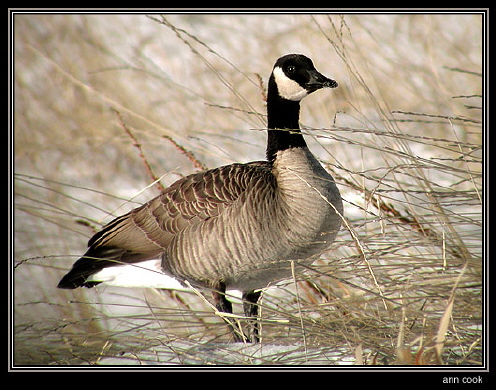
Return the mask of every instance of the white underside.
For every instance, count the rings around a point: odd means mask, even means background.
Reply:
[[[190,290],[186,286],[181,283],[175,278],[164,273],[161,269],[161,260],[149,260],[133,264],[116,266],[105,268],[89,277],[88,281],[102,282],[108,285],[124,287],[143,287],[182,290]]]
[[[115,266],[105,268],[89,277],[87,281],[100,282],[106,285],[112,286],[136,288],[157,288],[193,292],[192,288],[173,277],[164,273],[161,267],[161,259],[144,261],[134,264]],[[235,297],[241,297],[241,291],[228,289],[227,293]]]

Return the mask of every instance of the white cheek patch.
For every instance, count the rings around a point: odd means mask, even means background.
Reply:
[[[283,98],[288,100],[295,101],[299,101],[308,95],[308,91],[293,80],[287,77],[281,67],[275,67],[273,71],[274,78],[277,86],[279,95]]]

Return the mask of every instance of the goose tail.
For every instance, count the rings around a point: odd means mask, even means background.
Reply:
[[[125,250],[117,248],[95,248],[90,247],[86,253],[79,259],[75,262],[72,268],[60,281],[57,287],[63,289],[74,289],[80,287],[93,287],[101,282],[91,280],[91,276],[105,268],[120,264],[119,260],[125,252]]]

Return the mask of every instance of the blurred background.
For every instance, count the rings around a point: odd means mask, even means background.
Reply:
[[[483,364],[482,203],[482,94],[483,22],[481,14],[231,15],[121,15],[17,14],[14,18],[14,144],[13,363],[19,365],[112,364],[424,364],[477,365]],[[203,299],[194,293],[99,286],[93,289],[57,290],[58,281],[86,249],[87,240],[107,222],[159,194],[156,178],[165,187],[186,174],[227,164],[265,159],[265,97],[268,78],[276,58],[291,52],[308,55],[320,72],[340,83],[337,89],[320,91],[302,101],[301,124],[310,148],[335,179],[343,197],[347,222],[335,242],[310,269],[265,290],[261,303],[263,342],[257,346],[232,345],[227,327]]]

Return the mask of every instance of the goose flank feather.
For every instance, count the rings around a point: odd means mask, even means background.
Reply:
[[[309,150],[299,128],[300,99],[322,88],[336,88],[338,83],[318,73],[309,57],[299,54],[290,54],[277,59],[269,79],[267,101],[268,126],[267,161],[257,161],[244,164],[237,163],[190,175],[177,181],[152,200],[111,221],[89,240],[87,251],[59,282],[58,288],[92,287],[102,282],[113,281],[106,272],[117,270],[127,264],[138,265],[151,259],[160,259],[160,271],[182,283],[187,281],[194,287],[212,289],[215,303],[218,310],[232,314],[232,306],[225,296],[226,289],[241,290],[245,315],[252,319],[250,334],[242,335],[232,329],[235,341],[250,340],[257,343],[259,337],[257,324],[252,320],[258,316],[258,302],[261,289],[271,282],[291,276],[291,261],[310,263],[333,242],[340,228],[343,209],[340,194],[332,178]]]

